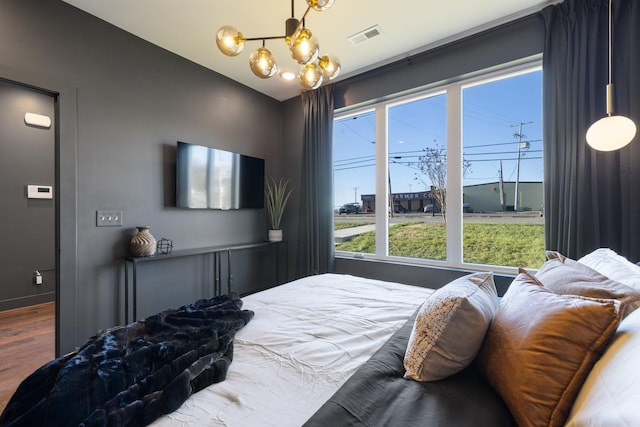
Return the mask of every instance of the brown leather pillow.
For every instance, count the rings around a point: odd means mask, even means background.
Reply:
[[[527,273],[521,273],[514,280],[503,297],[476,360],[476,365],[507,404],[519,426],[561,426],[565,422],[576,396],[593,365],[597,361],[612,338],[621,319],[621,305],[619,301],[594,299],[571,295],[558,295],[546,289]]]
[[[569,258],[563,257],[554,257],[545,262],[535,274],[535,278],[539,279],[546,287],[555,293],[567,295],[576,295],[594,298],[613,299],[620,300],[624,304],[623,318],[640,306],[640,291],[619,282],[612,280],[587,266]]]

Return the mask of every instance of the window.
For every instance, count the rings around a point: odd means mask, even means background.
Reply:
[[[544,261],[544,224],[541,215],[543,200],[542,175],[543,171],[541,125],[541,72],[539,69],[472,83],[462,88],[463,156],[465,171],[463,175],[463,201],[468,208],[481,213],[497,213],[491,216],[477,215],[463,215],[463,259],[464,263],[493,264],[516,267],[520,266],[534,268],[539,267]],[[498,251],[489,248],[506,248]]]
[[[446,224],[442,219],[442,207],[445,202],[446,174],[446,93],[434,93],[422,98],[408,100],[388,107],[388,171],[389,192],[393,207],[390,217],[388,230],[389,240],[389,255],[395,256],[436,260],[446,260]],[[418,241],[427,242],[427,244],[413,244]]]
[[[366,253],[375,254],[375,223],[373,214],[375,210],[376,178],[375,111],[364,111],[357,114],[343,117],[334,123],[334,140],[340,140],[338,144],[334,143],[333,151],[334,165],[334,211],[336,215],[334,240],[341,245],[341,250],[359,253]]]
[[[334,167],[335,241],[337,254],[447,265],[510,270],[516,267],[538,268],[544,261],[544,230],[542,170],[541,108],[542,76],[540,65],[536,64],[517,70],[512,69],[453,83],[403,97],[382,101],[365,109],[336,114],[334,125]],[[347,204],[359,206],[359,211],[345,213]]]

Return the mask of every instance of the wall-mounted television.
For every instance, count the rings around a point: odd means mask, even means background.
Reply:
[[[220,209],[224,210],[239,209],[260,209],[264,207],[264,197],[265,163],[264,159],[249,156],[209,147],[177,141],[176,183],[176,205],[181,208],[202,209]]]

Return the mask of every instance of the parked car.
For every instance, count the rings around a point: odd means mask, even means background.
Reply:
[[[424,208],[424,213],[440,213],[440,209],[436,207],[435,208],[435,212],[434,211],[434,204],[426,204]]]
[[[339,215],[343,214],[343,213],[348,215],[351,214],[356,214],[360,212],[360,206],[357,204],[353,203],[349,203],[341,206],[339,210]]]
[[[394,204],[394,213],[407,213],[408,211],[408,209],[403,206],[399,204]]]

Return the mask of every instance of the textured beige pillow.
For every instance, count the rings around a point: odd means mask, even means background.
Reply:
[[[471,364],[478,352],[498,304],[498,296],[491,272],[471,274],[453,281],[434,292],[422,305],[415,320],[404,359],[405,376],[420,381],[436,381],[457,373]]]
[[[640,307],[640,291],[605,276],[595,270],[572,259],[564,257],[553,257],[544,263],[535,275],[545,286],[554,292],[560,294],[576,295],[594,298],[615,299],[621,301],[624,306],[623,317]]]
[[[599,358],[615,333],[621,318],[619,301],[594,299],[571,295],[561,295],[551,292],[526,273],[520,273],[512,283],[501,301],[477,358],[477,366],[508,406],[519,426],[561,426],[565,421],[579,390],[594,364]]]

